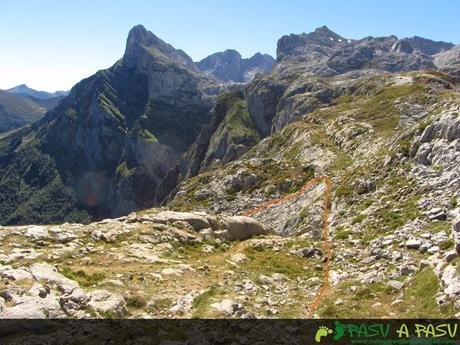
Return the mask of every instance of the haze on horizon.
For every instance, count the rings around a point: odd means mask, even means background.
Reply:
[[[46,91],[67,90],[80,80],[110,66],[122,57],[128,32],[135,24],[141,24],[167,42],[184,51],[197,61],[215,52],[227,49],[236,49],[246,58],[258,52],[270,54],[275,57],[277,40],[283,35],[312,31],[323,24],[344,37],[357,39],[369,36],[385,36],[394,34],[400,37],[417,36],[459,44],[460,38],[457,16],[460,11],[460,3],[453,0],[438,1],[390,0],[378,4],[355,0],[344,1],[334,0],[325,3],[297,0],[251,2],[240,0],[229,2],[172,0],[168,2],[137,0],[123,3],[106,0],[94,1],[65,2],[54,0],[0,2],[0,21],[2,53],[0,57],[0,89],[6,89],[24,83],[33,88]]]

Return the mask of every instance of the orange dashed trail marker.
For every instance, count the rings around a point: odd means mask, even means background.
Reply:
[[[315,296],[312,303],[310,305],[310,310],[309,314],[311,317],[317,308],[329,284],[329,272],[332,253],[329,245],[328,236],[328,220],[329,212],[328,205],[331,188],[331,179],[327,176],[319,176],[309,181],[298,191],[281,198],[275,199],[267,202],[255,208],[240,212],[244,215],[252,215],[265,209],[272,205],[282,202],[297,198],[298,197],[306,192],[308,188],[317,183],[324,182],[326,187],[324,195],[323,236],[323,248],[327,256],[323,284]]]

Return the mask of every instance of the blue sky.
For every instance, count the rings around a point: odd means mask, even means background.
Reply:
[[[326,25],[335,32],[349,38],[357,38],[395,34],[400,37],[417,35],[433,39],[460,43],[459,19],[460,0],[383,0],[377,1],[340,0],[317,1],[299,0],[226,0],[166,0],[162,1],[152,0],[79,0],[67,1],[63,0],[15,1],[0,0],[0,90],[24,83],[35,88],[49,91],[61,89],[68,89],[81,79],[110,66],[122,56],[128,31],[134,25],[141,24],[164,40],[188,53],[196,61],[214,52],[230,48],[237,49],[245,58],[259,51],[275,55],[277,40],[284,34],[310,32],[319,26]]]

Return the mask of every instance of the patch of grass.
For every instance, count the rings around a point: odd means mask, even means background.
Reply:
[[[400,111],[396,105],[396,101],[400,99],[410,100],[420,104],[425,104],[429,101],[426,95],[426,87],[420,83],[400,85],[384,86],[379,86],[383,82],[375,77],[362,82],[358,89],[352,97],[348,96],[339,98],[337,104],[337,110],[342,111],[354,111],[353,116],[354,120],[365,121],[373,126],[378,133],[385,136],[394,132],[399,123]]]
[[[405,138],[399,142],[399,152],[401,152],[404,156],[405,157],[409,157],[411,144],[412,144],[412,138]]]
[[[405,292],[404,304],[398,306],[402,313],[397,315],[406,318],[421,318],[428,317],[432,318],[441,317],[446,318],[454,316],[454,312],[451,304],[449,304],[439,307],[435,300],[435,295],[437,294],[440,284],[438,279],[432,269],[427,267],[415,275],[404,292]]]
[[[378,295],[388,298],[390,292],[383,283],[373,283],[365,285],[356,281],[345,281],[339,285],[336,289],[329,291],[323,299],[318,310],[319,315],[323,318],[349,318],[384,317],[388,311],[383,308],[372,308],[372,304],[376,303]],[[356,286],[356,290],[353,292],[348,289],[352,286]],[[340,298],[344,302],[339,305],[335,303]]]
[[[151,312],[156,312],[167,309],[168,308],[172,305],[173,301],[169,298],[157,298],[148,304],[148,311]]]
[[[441,232],[448,233],[450,230],[451,223],[448,221],[439,221],[435,222],[431,222],[424,226],[423,231],[435,233]]]
[[[307,217],[308,213],[308,209],[306,208],[305,208],[301,210],[298,215],[300,219],[301,222]]]
[[[91,273],[89,274],[82,270],[72,271],[69,267],[65,267],[59,272],[61,273],[68,278],[77,281],[81,286],[85,287],[89,287],[94,285],[105,279],[105,273],[101,272],[97,272]]]
[[[353,225],[356,224],[362,223],[363,220],[367,218],[367,215],[363,214],[359,214],[357,215],[353,218],[352,223]]]
[[[66,110],[65,115],[74,120],[76,120],[78,117],[78,113],[75,108],[70,108]]]
[[[101,105],[105,112],[122,122],[123,120],[124,122],[124,116],[121,112],[110,99],[105,93],[101,93],[99,96],[100,105]]]
[[[113,312],[107,311],[98,310],[98,312],[104,320],[105,319],[116,319],[118,318]]]
[[[452,208],[456,208],[458,205],[458,200],[456,196],[454,196],[456,195],[452,196],[450,200],[450,205],[451,203]]]
[[[228,249],[228,245],[225,241],[219,242],[212,240],[208,240],[198,243],[193,243],[185,242],[187,243],[175,242],[171,242],[174,249],[169,255],[164,255],[164,257],[175,259],[178,259],[178,255],[186,257],[190,260],[195,260],[199,259],[203,257],[203,252],[202,250],[204,246],[214,246],[214,254],[224,253]]]
[[[208,310],[208,308],[211,303],[211,299],[214,297],[223,293],[221,289],[218,286],[214,285],[208,290],[194,299],[192,304],[193,308],[192,318],[197,318],[205,316]]]
[[[338,198],[348,198],[352,196],[353,195],[353,191],[352,187],[348,184],[340,184],[335,190],[335,196]]]
[[[343,227],[337,227],[335,233],[335,238],[339,240],[344,240],[348,239],[348,237],[351,233],[352,232],[348,229],[344,229]]]
[[[270,250],[260,250],[250,247],[244,250],[244,254],[248,257],[249,260],[243,264],[246,269],[259,275],[260,274],[270,275],[274,273],[281,273],[292,279],[294,279],[299,276],[305,276],[306,272],[302,268],[308,264],[308,260],[297,256],[287,256],[285,252],[274,252]]]
[[[290,160],[295,159],[300,155],[302,146],[300,142],[298,142],[293,145],[293,147],[286,153],[285,157]]]
[[[446,251],[444,250],[448,250],[454,247],[455,242],[451,239],[449,239],[441,242],[439,246],[440,249]]]
[[[145,129],[141,132],[141,136],[142,138],[144,143],[152,143],[157,142],[159,141],[155,135],[153,133],[146,129]]]
[[[320,316],[326,318],[349,318],[384,317],[417,318],[436,318],[442,317],[447,318],[452,317],[455,313],[451,302],[444,305],[438,306],[435,300],[435,296],[439,288],[439,281],[431,268],[426,268],[421,271],[417,272],[409,281],[405,282],[405,286],[402,290],[395,290],[387,285],[383,282],[378,283],[364,284],[354,281],[345,281],[335,288],[330,290],[323,299],[318,310]],[[404,296],[401,303],[392,305],[392,303],[402,292]],[[343,303],[339,305],[335,304],[338,298],[342,299]],[[356,291],[352,292],[349,288],[352,285],[356,286]],[[377,302],[381,304],[379,307],[371,307]]]
[[[422,216],[420,209],[417,203],[421,196],[411,189],[412,184],[410,180],[400,176],[394,171],[390,171],[388,175],[383,177],[378,183],[383,184],[386,191],[380,207],[373,214],[374,220],[369,222],[368,227],[365,233],[365,239],[369,240],[384,234],[391,233],[408,222]]]
[[[123,162],[119,164],[116,170],[117,173],[125,177],[129,177],[133,175],[134,174],[136,169],[135,167],[129,168],[126,162],[124,160]]]
[[[388,205],[382,208],[377,210],[374,214],[379,220],[380,226],[386,226],[390,230],[395,230],[399,227],[403,226],[407,221],[412,220],[420,216],[420,212],[416,203],[418,198],[408,200],[399,207],[394,207],[394,205]]]
[[[374,200],[372,199],[366,199],[362,200],[359,204],[359,208],[360,210],[364,210],[366,209],[374,203]]]

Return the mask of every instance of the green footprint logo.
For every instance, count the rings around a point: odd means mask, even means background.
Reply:
[[[327,336],[333,333],[332,329],[329,328],[325,326],[320,326],[316,333],[315,337],[315,341],[318,343],[320,343],[322,338]]]
[[[344,336],[346,327],[341,323],[339,321],[335,321],[335,334],[333,338],[333,340],[337,341],[341,339]]]

